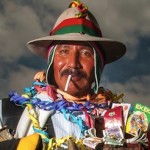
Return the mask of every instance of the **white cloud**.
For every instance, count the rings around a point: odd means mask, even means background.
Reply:
[[[33,81],[33,78],[36,72],[34,69],[28,68],[24,66],[19,65],[18,68],[19,68],[18,71],[12,71],[7,79],[5,79],[1,80],[1,82],[0,89],[1,87],[0,93],[0,97],[6,97],[8,96],[8,92],[12,90],[14,90],[21,94],[23,93],[24,86],[25,87],[30,87]]]
[[[1,13],[0,16],[0,21],[1,19],[0,26],[0,35],[1,33],[0,42],[1,47],[0,50],[1,50],[0,57],[4,57],[6,61],[14,61],[27,52],[24,50],[26,42],[33,37],[35,37],[35,35],[42,34],[43,32],[39,23],[39,19],[34,12],[30,7],[22,6],[15,4],[14,3],[10,1],[9,3],[7,0],[4,6],[4,13]],[[37,32],[32,32],[35,31]]]
[[[150,106],[149,101],[150,94],[149,90],[150,80],[150,73],[149,75],[145,75],[138,77],[134,77],[128,80],[124,83],[120,83],[116,82],[117,83],[112,83],[106,79],[106,78],[102,80],[102,83],[104,87],[106,87],[114,92],[119,94],[123,93],[124,95],[124,101],[127,102],[134,104],[137,102],[139,102],[148,106]]]

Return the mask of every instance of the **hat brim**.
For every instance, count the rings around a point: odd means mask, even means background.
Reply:
[[[94,42],[98,42],[100,45],[104,53],[105,53],[106,61],[105,63],[110,63],[118,59],[124,55],[126,51],[126,48],[124,44],[120,42],[116,41],[106,38],[100,37],[90,36],[86,34],[74,33],[70,33],[68,34],[56,35],[48,36],[40,38],[30,41],[27,43],[27,47],[35,54],[36,54],[45,58],[47,57],[47,51],[53,41],[83,41]]]

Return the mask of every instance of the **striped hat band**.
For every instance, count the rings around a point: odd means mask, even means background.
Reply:
[[[53,29],[50,33],[50,35],[57,35],[69,33],[78,33],[87,34],[93,36],[102,37],[102,34],[100,29],[95,26],[95,24],[85,18],[71,18],[64,20]]]

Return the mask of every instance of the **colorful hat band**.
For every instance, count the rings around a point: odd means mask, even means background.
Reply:
[[[84,33],[89,35],[94,36],[102,37],[102,34],[99,28],[98,28],[90,21],[84,18],[69,18],[71,19],[67,19],[62,22],[50,32],[50,35],[56,35],[70,33]]]

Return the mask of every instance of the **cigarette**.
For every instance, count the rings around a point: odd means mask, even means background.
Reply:
[[[65,90],[66,92],[68,89],[69,83],[71,79],[71,76],[73,75],[69,75],[66,83]]]

